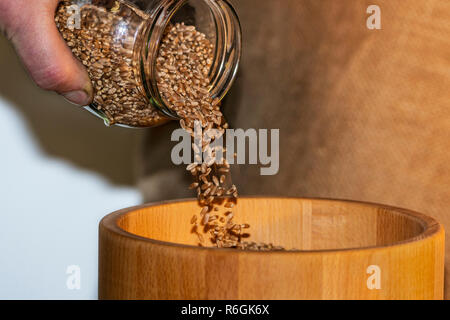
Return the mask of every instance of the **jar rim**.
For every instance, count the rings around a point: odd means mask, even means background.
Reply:
[[[242,32],[240,22],[236,12],[232,5],[226,0],[202,0],[208,5],[215,23],[217,36],[216,39],[216,52],[210,77],[210,83],[209,90],[213,99],[222,100],[230,89],[236,77],[240,62],[242,49]],[[166,0],[161,3],[159,7],[155,9],[154,18],[145,31],[145,41],[141,50],[140,69],[141,76],[145,92],[151,104],[153,105],[167,117],[178,120],[178,115],[169,108],[165,103],[159,91],[156,78],[156,59],[161,45],[161,41],[165,31],[174,16],[190,0]]]

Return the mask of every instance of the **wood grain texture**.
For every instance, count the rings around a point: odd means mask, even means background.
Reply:
[[[237,80],[224,102],[223,111],[231,128],[280,129],[280,170],[276,176],[260,176],[260,166],[240,164],[233,174],[233,183],[239,186],[239,195],[340,198],[382,203],[426,213],[439,221],[446,229],[450,229],[450,76],[450,1],[446,0],[231,0],[240,18],[243,32],[243,55]],[[185,187],[192,182],[182,167],[175,166],[171,160],[171,134],[179,124],[172,123],[168,126],[150,130],[146,133],[145,148],[141,158],[140,187],[147,202],[190,197],[193,193]],[[379,5],[381,9],[382,30],[369,30],[366,26],[368,5]],[[446,260],[447,298],[450,299],[450,238],[448,236]]]
[[[195,201],[183,201],[167,202],[127,209],[112,214],[104,218],[100,224],[99,257],[99,299],[442,299],[444,282],[444,231],[442,226],[431,218],[407,210],[372,204],[332,200],[284,198],[241,198],[234,214],[240,222],[249,222],[252,226],[249,240],[275,243],[297,251],[264,253],[202,248],[198,247],[196,236],[190,233],[189,220],[199,209]],[[381,290],[368,290],[367,281],[370,276],[366,271],[372,265],[379,266]]]

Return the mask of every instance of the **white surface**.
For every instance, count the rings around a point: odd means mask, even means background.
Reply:
[[[95,119],[86,112],[66,103],[59,96],[43,92],[34,86],[26,76],[9,45],[0,36],[0,242],[0,299],[97,299],[97,261],[98,221],[109,212],[141,203],[141,196],[130,180],[132,163],[131,157],[138,133],[124,129],[106,128],[100,120]],[[66,283],[68,276],[66,270],[69,265],[78,265],[81,269],[81,290],[68,290]]]
[[[1,149],[0,162],[1,173],[0,192],[1,197],[0,268],[0,299],[69,299],[74,298],[95,299],[97,295],[97,230],[98,222],[105,214],[124,207],[137,204],[141,201],[139,193],[135,189],[113,187],[96,174],[78,169],[63,161],[46,157],[36,147],[22,120],[12,107],[0,99],[0,145]],[[81,269],[81,290],[68,290],[66,286],[66,268],[70,265],[79,265]]]

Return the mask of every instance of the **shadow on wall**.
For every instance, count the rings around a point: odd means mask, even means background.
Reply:
[[[0,36],[0,97],[10,102],[21,113],[41,151],[48,156],[64,160],[75,166],[95,172],[103,176],[111,183],[119,185],[134,185],[136,180],[136,156],[144,130],[137,130],[115,127],[107,128],[100,119],[96,118],[83,109],[68,103],[64,99],[53,93],[44,92],[34,85],[24,70],[12,47],[4,37]]]

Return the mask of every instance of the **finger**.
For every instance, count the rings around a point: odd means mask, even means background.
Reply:
[[[17,18],[22,20],[11,34],[11,39],[26,68],[37,85],[46,90],[56,91],[72,102],[79,105],[88,105],[92,100],[93,92],[92,85],[86,70],[82,64],[75,58],[58,31],[54,19],[54,15],[58,1],[50,0],[52,1],[43,1],[46,5],[34,10],[26,10],[30,14]]]

